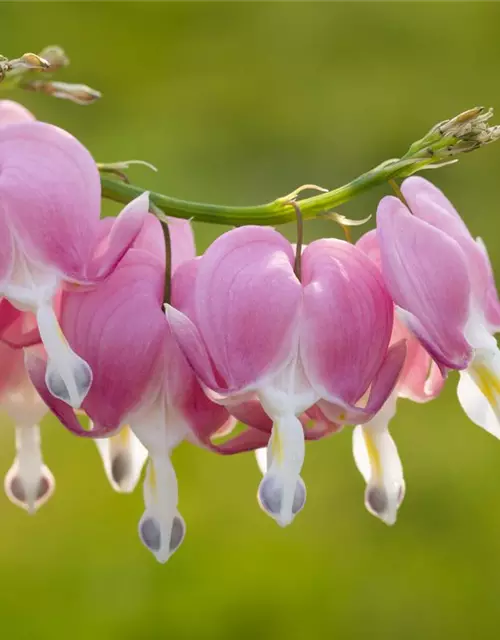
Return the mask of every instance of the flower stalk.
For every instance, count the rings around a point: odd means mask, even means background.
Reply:
[[[413,143],[403,157],[386,161],[341,187],[300,200],[300,209],[304,220],[316,217],[350,200],[376,186],[398,178],[405,178],[427,168],[437,168],[457,161],[460,154],[474,150],[500,139],[500,126],[489,126],[488,122],[493,114],[492,109],[476,107],[436,125],[421,139]],[[266,204],[254,206],[234,207],[186,201],[159,193],[150,192],[151,201],[167,216],[210,223],[238,226],[252,224],[274,226],[296,220],[296,209],[288,195]],[[144,192],[143,188],[115,180],[108,175],[101,174],[102,194],[105,198],[126,204]]]

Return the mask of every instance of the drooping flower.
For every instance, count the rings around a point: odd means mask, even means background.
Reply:
[[[191,365],[213,398],[226,405],[234,416],[256,429],[272,429],[268,450],[268,468],[259,488],[259,503],[281,525],[287,525],[304,504],[306,491],[300,473],[304,458],[304,427],[299,417],[310,410],[327,425],[368,421],[381,407],[392,390],[404,360],[405,346],[401,343],[388,350],[393,318],[393,306],[379,272],[362,251],[340,240],[319,240],[303,250],[301,282],[294,273],[294,248],[282,235],[270,228],[242,227],[222,234],[192,267],[196,274],[193,279],[192,294],[166,311],[169,322]],[[263,411],[272,420],[262,421]]]
[[[491,267],[484,245],[480,239],[474,240],[457,212],[441,192],[429,182],[421,178],[411,177],[402,184],[402,191],[408,207],[395,197],[386,197],[380,203],[377,215],[377,233],[380,244],[382,271],[389,290],[397,307],[397,315],[419,340],[439,366],[444,376],[451,370],[460,370],[458,394],[461,405],[471,420],[500,438],[500,354],[493,334],[500,328],[500,308]]]
[[[5,478],[4,485],[7,496],[15,504],[33,513],[51,497],[55,485],[53,475],[44,463],[42,458],[39,422],[46,413],[47,408],[37,393],[30,381],[25,367],[23,351],[12,347],[2,341],[0,345],[0,408],[15,425],[16,443],[16,456],[13,464]],[[27,313],[17,317],[6,332],[6,337],[14,341],[25,332],[30,330],[35,325],[33,316]]]
[[[398,509],[405,495],[405,484],[402,466],[396,445],[389,431],[389,424],[396,412],[397,398],[406,398],[419,403],[428,402],[440,393],[444,380],[439,368],[418,340],[400,320],[395,314],[391,342],[395,344],[404,338],[407,346],[406,358],[401,374],[393,391],[379,412],[365,424],[356,426],[353,432],[353,453],[356,464],[366,482],[365,505],[371,513],[390,525],[395,523]],[[376,230],[372,230],[363,235],[356,245],[364,251],[377,266],[381,268],[379,247]]]
[[[62,287],[79,287],[96,283],[109,275],[139,232],[147,212],[147,198],[141,196],[127,206],[112,224],[100,220],[100,183],[98,170],[89,152],[72,136],[59,128],[40,122],[26,121],[0,126],[0,295],[7,299],[19,312],[31,311],[35,314],[39,333],[48,355],[47,385],[51,393],[75,407],[79,407],[91,384],[92,372],[87,363],[70,348],[61,331],[53,307],[54,296]],[[21,119],[18,104],[16,118]],[[4,102],[3,110],[8,111]]]
[[[112,480],[118,485],[120,472],[112,469],[112,465],[124,463],[119,457],[112,458],[113,452],[123,453],[119,438],[130,438],[129,427],[149,453],[144,489],[145,511],[139,523],[139,534],[144,544],[160,562],[165,562],[180,545],[185,534],[185,524],[178,511],[178,491],[176,475],[170,457],[172,449],[185,439],[202,441],[225,424],[230,416],[224,408],[210,401],[204,393],[170,332],[162,307],[165,271],[165,252],[163,235],[158,220],[149,215],[141,232],[115,270],[105,281],[85,292],[65,291],[62,298],[61,325],[72,348],[83,356],[94,370],[93,384],[82,404],[82,409],[92,421],[92,430],[83,430],[72,408],[49,393],[46,383],[46,361],[30,359],[29,370],[35,386],[54,413],[69,430],[79,435],[94,438],[110,437],[108,443],[99,446],[107,449],[105,464],[109,463]],[[195,255],[190,223],[173,219],[169,225],[172,246],[173,270],[184,260]],[[136,480],[143,458],[139,450],[134,473],[127,478],[131,484]]]

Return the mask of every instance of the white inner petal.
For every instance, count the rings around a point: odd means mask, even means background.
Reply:
[[[388,423],[395,411],[396,397],[394,393],[372,421],[364,425],[358,425],[353,432],[353,454],[356,465],[366,482],[365,501],[366,508],[374,515],[390,525],[395,523],[398,509],[403,499],[405,491],[405,485],[402,466],[395,443],[388,430]]]
[[[92,383],[92,371],[88,364],[71,349],[61,330],[51,303],[44,301],[38,307],[36,315],[40,334],[48,356],[47,366],[45,379],[47,387],[53,396],[62,400],[74,408],[79,408],[86,396]]]
[[[63,335],[52,306],[52,300],[60,285],[61,277],[54,269],[28,260],[16,242],[14,248],[14,263],[9,281],[0,289],[0,295],[7,297],[15,307],[22,311],[33,311],[36,315],[40,334],[48,356],[46,383],[51,393],[75,408],[79,408],[89,390],[92,380],[92,372],[87,363],[72,351]]]
[[[255,455],[257,464],[260,471],[264,476],[268,469],[268,447],[264,447],[255,450]]]
[[[259,399],[264,409],[273,421],[273,428],[266,454],[259,453],[257,460],[264,474],[258,490],[258,500],[262,509],[282,526],[290,524],[297,513],[303,508],[306,498],[305,485],[300,475],[305,455],[305,446],[303,428],[297,417],[316,402],[318,398],[317,393],[312,389],[306,376],[296,348],[294,357],[276,374],[262,384],[257,393]]]
[[[143,489],[144,495],[145,511],[139,523],[139,534],[143,543],[153,554],[160,563],[165,563],[178,548],[182,542],[185,534],[185,524],[177,509],[178,501],[178,487],[176,475],[169,456],[155,456],[148,463]]]
[[[32,514],[49,499],[54,490],[55,484],[54,479],[49,469],[43,464],[40,441],[40,434],[38,425],[16,427],[16,445],[17,453],[15,461],[5,477],[4,485],[7,496],[13,503],[25,509]]]
[[[178,486],[176,474],[170,458],[171,452],[189,433],[189,429],[181,415],[168,405],[161,388],[156,398],[129,418],[131,428],[149,452],[150,458],[147,467],[143,488],[145,511],[139,523],[139,535],[143,543],[153,554],[159,562],[165,563],[181,544],[184,538],[186,526],[178,510]]]
[[[147,450],[135,435],[128,425],[124,425],[116,435],[106,438],[94,439],[101,457],[106,475],[113,489],[121,493],[129,493],[134,490],[139,480],[143,466],[148,456]]]
[[[285,526],[291,523],[296,514],[303,508],[306,497],[305,484],[300,476],[305,454],[305,445],[302,425],[296,416],[290,414],[276,418],[274,424],[270,444],[267,451],[267,468],[260,484],[258,494],[259,504],[267,514],[274,518],[279,525]]]
[[[481,315],[477,313],[472,313],[466,328],[466,338],[474,349],[474,357],[467,370],[460,372],[460,378],[457,390],[459,401],[466,414],[476,424],[500,439],[500,353],[495,338],[489,332]]]

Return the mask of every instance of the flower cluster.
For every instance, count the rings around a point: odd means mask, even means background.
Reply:
[[[384,197],[378,207],[376,229],[365,234],[356,245],[328,237],[297,248],[271,227],[243,226],[223,234],[198,258],[189,222],[169,218],[171,298],[167,305],[163,299],[167,255],[160,221],[151,213],[147,192],[129,204],[116,219],[100,218],[100,179],[94,159],[77,140],[57,127],[37,121],[22,106],[6,101],[0,103],[0,404],[16,424],[17,457],[4,482],[10,500],[33,512],[51,495],[55,481],[42,459],[38,424],[48,408],[73,434],[95,439],[111,484],[119,492],[133,491],[145,463],[144,513],[139,523],[139,538],[161,563],[181,545],[186,527],[179,511],[176,475],[170,459],[172,450],[184,440],[223,455],[255,450],[263,476],[258,489],[259,506],[282,526],[289,524],[306,503],[306,488],[301,476],[306,440],[318,440],[353,424],[353,459],[366,481],[365,504],[370,511],[388,524],[394,523],[405,492],[402,465],[388,427],[399,397],[423,403],[438,396],[450,370],[460,370],[458,399],[471,420],[500,438],[500,356],[493,333],[500,328],[500,306],[487,253],[481,240],[474,241],[457,212],[439,190],[421,178],[411,177],[402,183],[402,198]]]

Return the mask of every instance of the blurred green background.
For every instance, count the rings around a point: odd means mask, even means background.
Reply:
[[[283,531],[260,511],[254,498],[259,477],[252,455],[225,459],[185,445],[173,456],[181,486],[181,509],[189,526],[182,549],[164,566],[158,565],[137,539],[136,524],[142,512],[141,492],[127,497],[114,494],[105,480],[94,445],[70,436],[50,418],[44,421],[44,453],[58,483],[55,496],[33,519],[1,497],[0,576],[0,635],[4,638],[125,640],[146,639],[363,639],[498,638],[500,583],[500,444],[464,419],[455,397],[456,378],[452,376],[442,398],[426,407],[401,401],[393,431],[404,463],[408,490],[397,526],[389,529],[364,511],[363,483],[352,462],[350,430],[325,441],[309,445],[304,474],[309,490],[307,507],[291,527]],[[304,182],[336,187],[385,159],[400,155],[435,123],[477,104],[500,107],[500,5],[496,3],[52,3],[6,3],[0,3],[1,53],[10,57],[54,43],[64,46],[73,62],[60,79],[86,83],[104,92],[102,101],[87,108],[33,94],[13,93],[40,118],[67,128],[84,142],[100,162],[141,157],[160,168],[158,175],[136,167],[130,174],[135,183],[186,199],[239,204],[261,203],[285,194]],[[484,236],[500,277],[500,148],[498,143],[462,159],[459,165],[428,174],[453,200],[476,235]],[[389,189],[382,187],[340,209],[355,218],[375,212],[377,200]],[[0,468],[7,472],[14,454],[13,433],[7,424],[1,431]],[[222,229],[199,225],[195,228],[201,251]],[[336,233],[335,227],[318,221],[307,223],[307,238]]]

